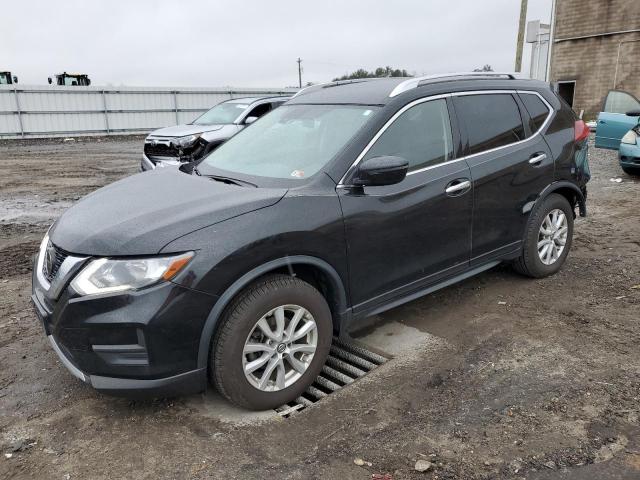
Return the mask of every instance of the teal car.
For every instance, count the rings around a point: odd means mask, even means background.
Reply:
[[[619,159],[620,165],[624,172],[628,174],[640,175],[640,101],[628,92],[613,90],[608,93],[604,103],[603,111],[599,114],[597,122],[595,146],[599,148],[614,149],[619,150]]]
[[[640,175],[640,123],[626,133],[621,141],[619,149],[619,156],[620,166],[626,174]]]
[[[599,148],[614,149],[616,150],[620,148],[622,138],[633,128],[638,125],[640,118],[640,101],[631,94],[623,91],[613,90],[608,93],[605,100],[603,110],[598,116],[597,123],[595,146]]]

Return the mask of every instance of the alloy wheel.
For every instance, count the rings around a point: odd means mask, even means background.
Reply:
[[[547,214],[542,223],[539,231],[537,248],[539,257],[543,264],[547,265],[551,265],[557,261],[564,251],[568,235],[568,221],[565,213],[559,209],[554,209]]]
[[[316,322],[310,312],[298,305],[283,305],[270,310],[257,321],[246,339],[242,356],[243,370],[249,383],[259,390],[271,392],[283,390],[296,382],[306,371],[310,365],[317,347],[318,333]]]

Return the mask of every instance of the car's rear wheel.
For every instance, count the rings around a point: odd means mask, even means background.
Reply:
[[[530,277],[539,278],[545,277],[553,274],[560,270],[566,259],[572,243],[574,220],[574,212],[566,198],[558,194],[551,194],[534,210],[529,219],[526,230],[522,255],[514,263],[514,268],[519,272]]]
[[[258,281],[239,294],[226,310],[213,341],[210,359],[210,377],[218,391],[231,401],[243,407],[258,410],[274,408],[297,398],[317,377],[327,357],[332,339],[332,327],[331,312],[322,294],[308,283],[297,278],[283,275],[272,275]]]

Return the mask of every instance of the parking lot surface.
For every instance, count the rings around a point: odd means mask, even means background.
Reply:
[[[52,351],[29,305],[31,258],[50,223],[76,200],[99,187],[136,172],[141,154],[141,138],[113,138],[70,141],[0,141],[0,458],[0,478],[109,479],[113,478],[366,479],[376,478],[479,479],[640,479],[640,179],[627,176],[618,167],[616,153],[591,148],[590,159],[593,177],[589,185],[588,218],[577,220],[573,247],[563,271],[553,277],[540,280],[523,279],[505,265],[371,319],[371,324],[356,335],[360,342],[392,355],[392,359],[352,384],[285,420],[274,412],[246,413],[225,403],[214,392],[190,397],[139,402],[103,396],[69,375]],[[427,468],[424,473],[414,470],[418,459]]]

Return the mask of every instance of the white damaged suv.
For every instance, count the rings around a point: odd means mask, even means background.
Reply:
[[[145,140],[143,156],[141,163],[141,170],[145,171],[170,165],[177,165],[199,160],[254,121],[289,100],[290,96],[278,96],[274,97],[261,97],[239,98],[226,101],[215,106],[189,124],[178,125],[159,129],[152,132]]]

